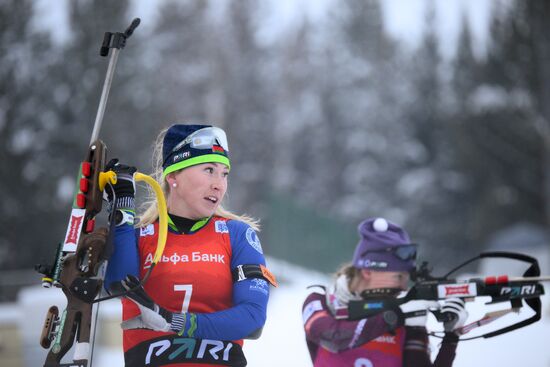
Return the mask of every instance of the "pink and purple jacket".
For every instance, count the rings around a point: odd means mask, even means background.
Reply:
[[[357,321],[338,320],[334,318],[327,307],[325,295],[318,293],[311,293],[307,298],[302,309],[306,340],[314,367],[451,367],[454,360],[458,337],[453,334],[446,334],[436,359],[432,364],[430,359],[428,335],[426,329],[422,327],[404,327],[403,318],[400,310],[395,310],[399,319],[398,325],[392,330],[383,318],[382,314]]]

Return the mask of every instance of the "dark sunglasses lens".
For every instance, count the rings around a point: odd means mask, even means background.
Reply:
[[[394,253],[396,256],[402,260],[411,260],[416,258],[416,246],[414,245],[411,245],[407,246],[400,246],[395,248]]]

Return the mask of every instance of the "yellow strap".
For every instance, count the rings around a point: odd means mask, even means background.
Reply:
[[[160,186],[157,181],[150,176],[143,174],[139,172],[135,172],[134,177],[135,181],[143,181],[150,185],[154,191],[156,195],[159,215],[159,232],[157,246],[153,261],[153,264],[156,264],[160,259],[164,250],[165,245],[167,236],[168,226],[168,220],[167,207],[163,192]]]
[[[100,172],[99,175],[99,190],[103,192],[104,189],[107,183],[109,183],[113,185],[117,183],[117,177],[115,172],[110,170],[111,171],[104,172]]]

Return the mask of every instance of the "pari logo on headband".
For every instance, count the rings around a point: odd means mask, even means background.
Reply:
[[[191,153],[187,151],[186,152],[182,152],[175,155],[174,155],[173,159],[173,163],[177,163],[178,162],[186,159],[190,157],[191,155]]]
[[[220,163],[225,165],[230,169],[230,161],[228,156],[229,150],[226,134],[222,129],[208,125],[191,125],[177,124],[169,128],[163,140],[163,177],[170,173],[195,165],[206,163]]]
[[[376,261],[368,259],[362,259],[358,261],[358,266],[356,267],[365,268],[384,269],[388,268],[388,263],[383,261]]]

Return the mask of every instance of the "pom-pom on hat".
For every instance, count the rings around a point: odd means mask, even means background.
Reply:
[[[229,153],[226,134],[222,129],[208,125],[197,125],[175,124],[168,129],[163,140],[163,147],[162,151],[163,157],[163,179],[169,173],[195,165],[205,163],[223,163],[230,169]]]
[[[383,271],[411,271],[415,269],[416,265],[416,249],[417,245],[410,243],[410,238],[406,231],[397,225],[382,218],[372,218],[364,221],[359,224],[358,228],[360,240],[355,250],[353,261],[353,265],[357,268],[361,268]]]

